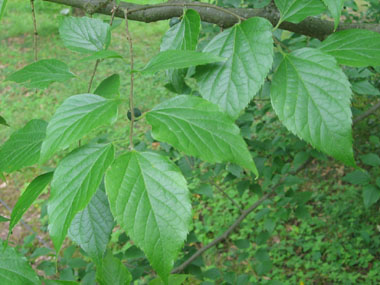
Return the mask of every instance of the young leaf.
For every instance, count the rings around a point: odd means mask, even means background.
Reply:
[[[314,16],[318,15],[326,10],[325,6],[321,0],[275,0],[275,3],[279,10],[281,14],[280,22],[286,21],[294,23],[298,23],[305,19],[306,17],[310,16]]]
[[[357,94],[366,95],[376,96],[380,96],[380,90],[374,86],[367,80],[364,80],[360,81],[352,82],[352,91]]]
[[[41,156],[40,161],[43,162],[50,158],[55,152],[68,146],[72,143],[78,140],[93,129],[101,125],[113,123],[117,115],[117,108],[119,101],[111,99],[106,99],[100,96],[91,94],[82,94],[69,97],[63,103],[57,110],[53,116],[47,127],[46,136],[41,148]]]
[[[72,78],[76,76],[69,70],[69,68],[65,63],[55,59],[47,59],[43,60],[40,60],[29,65],[28,65],[12,74],[7,77],[7,80],[13,81],[24,85],[29,88],[38,88],[43,89],[48,87],[51,83],[56,82],[63,82]]]
[[[2,284],[35,284],[37,285],[41,283],[36,273],[28,263],[26,258],[17,253],[15,249],[6,245],[2,242],[0,242],[0,279]]]
[[[273,77],[271,89],[271,96],[272,104],[278,116],[282,122],[289,130],[303,139],[319,150],[328,154],[350,166],[355,166],[352,147],[351,120],[352,116],[350,106],[351,92],[349,83],[343,71],[338,67],[334,58],[318,50],[309,48],[303,48],[285,56]]]
[[[118,74],[113,74],[102,81],[98,86],[94,92],[94,94],[100,95],[101,96],[105,98],[113,98],[119,95],[120,81],[120,75]]]
[[[3,15],[4,15],[5,9],[7,2],[7,0],[0,0],[0,21]]]
[[[11,216],[9,227],[9,233],[11,233],[15,225],[20,221],[22,217],[32,204],[38,197],[50,182],[53,176],[53,172],[48,172],[37,177],[29,184],[18,200],[12,211]]]
[[[362,196],[363,194],[363,201],[366,208],[368,208],[375,203],[380,199],[380,189],[373,185],[368,185],[363,188]]]
[[[40,155],[40,151],[42,142],[45,137],[47,124],[44,120],[35,119],[30,121],[22,128],[14,132],[8,140],[0,147],[0,172],[3,171],[10,173],[24,167],[32,165],[38,162]]]
[[[225,60],[225,58],[209,53],[199,52],[195,51],[177,50],[167,50],[160,53],[151,59],[141,72],[148,73],[153,73],[161,70],[186,68],[188,67],[223,61]]]
[[[188,8],[185,12],[181,22],[173,26],[167,31],[162,40],[160,48],[161,51],[172,50],[196,50],[200,30],[201,22],[200,17],[197,11]]]
[[[10,127],[9,126],[9,125],[5,119],[3,118],[5,117],[0,116],[0,124],[6,126]]]
[[[48,202],[49,228],[49,232],[57,252],[59,252],[63,241],[67,233],[71,223],[77,213],[85,208],[95,193],[100,183],[104,173],[113,160],[114,156],[114,150],[112,145],[92,144],[94,145],[86,145],[75,150],[62,160],[57,167],[54,173],[53,180],[51,186],[51,191],[50,198]]]
[[[105,23],[101,20],[92,18],[84,17],[79,18],[73,17],[65,17],[59,26],[59,30],[60,36],[65,46],[71,50],[83,53],[91,53],[96,52],[107,49],[110,43],[111,36],[109,24]]]
[[[201,98],[190,96],[182,95],[164,102],[158,105],[151,111],[147,115],[148,123],[152,125],[152,134],[155,139],[166,142],[189,155],[195,156],[212,163],[227,162],[233,162],[243,167],[248,169],[258,176],[258,173],[255,165],[244,141],[240,134],[240,130],[226,114],[220,111],[217,106]]]
[[[97,273],[97,280],[100,285],[122,285],[129,284],[132,280],[132,276],[126,267],[118,258],[114,257],[110,251],[108,251],[103,260],[102,265],[98,268]]]
[[[133,151],[118,157],[107,172],[105,181],[107,194],[110,202],[112,212],[116,220],[131,238],[145,253],[152,266],[165,282],[167,279],[175,259],[186,238],[191,217],[191,206],[186,181],[177,167],[167,158],[155,153],[140,153]]]
[[[324,40],[319,48],[323,51],[335,57],[340,64],[357,67],[374,66],[380,66],[380,34],[373,31],[356,29],[354,30],[345,30],[334,33]]]
[[[273,56],[272,26],[270,22],[262,18],[251,18],[225,31],[218,35],[204,48],[204,52],[207,52],[227,58],[225,62],[198,68],[196,76],[198,81],[199,89],[202,97],[218,105],[232,117],[236,117],[248,104],[263,84],[266,76],[272,66]]]
[[[378,166],[380,166],[380,157],[375,153],[371,153],[364,155],[360,156],[360,158],[364,164],[375,167]]]
[[[344,0],[323,0],[323,1],[327,7],[334,19],[334,28],[335,30],[338,26],[340,21],[341,12],[343,8],[344,4]]]
[[[111,234],[114,224],[114,219],[110,211],[108,200],[103,187],[102,183],[85,209],[77,214],[73,220],[68,233],[70,238],[76,243],[98,264],[100,264]]]
[[[97,52],[96,52],[87,57],[82,58],[80,61],[94,61],[100,59],[118,58],[120,59],[124,58],[121,55],[114,51],[108,50],[102,50]]]

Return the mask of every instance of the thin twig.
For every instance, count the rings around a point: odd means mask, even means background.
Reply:
[[[131,71],[130,76],[130,89],[129,104],[131,116],[130,125],[129,139],[130,141],[130,149],[134,149],[133,140],[133,133],[135,117],[134,112],[134,104],[133,99],[134,89],[133,91],[134,83],[134,74],[133,72],[134,68],[134,64],[133,45],[131,35],[129,30],[128,21],[128,9],[124,10],[124,14],[126,23],[126,33],[127,39],[129,43],[130,63],[130,67]]]
[[[110,22],[110,26],[112,26],[116,11],[118,10],[119,6],[118,4],[116,7],[115,5],[112,9],[111,19]]]
[[[38,52],[37,48],[38,48],[37,44],[38,38],[38,34],[36,20],[35,9],[34,4],[34,0],[30,0],[32,13],[33,22],[34,34],[33,38],[34,44],[34,61],[37,61],[38,59]]]
[[[224,196],[233,203],[235,207],[238,208],[240,213],[244,212],[243,211],[243,210],[240,205],[225,192],[220,186],[215,183],[212,183],[213,187],[214,185],[216,189]]]
[[[358,116],[353,120],[353,124],[354,124],[366,118],[375,112],[379,109],[380,109],[380,101],[366,111]]]
[[[170,2],[168,3],[155,4],[154,6],[145,6],[133,9],[128,9],[128,14],[145,10],[154,9],[152,8],[169,7],[177,6],[186,7],[203,7],[212,9],[220,11],[233,16],[237,18],[239,22],[240,21],[243,21],[247,19],[229,10],[222,7],[216,6],[211,4],[198,2],[199,3],[176,3]]]
[[[86,92],[90,93],[92,85],[97,69],[98,66],[100,62],[100,59],[97,59],[95,63],[94,67],[89,83],[88,87],[88,91]]]

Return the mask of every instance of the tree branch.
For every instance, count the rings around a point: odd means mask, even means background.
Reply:
[[[279,13],[277,9],[274,5],[269,5],[265,8],[261,9],[241,8],[223,8],[204,3],[194,2],[179,2],[150,5],[140,5],[121,1],[119,9],[115,13],[116,17],[124,18],[124,10],[128,10],[128,19],[148,23],[178,17],[183,14],[183,8],[188,7],[198,11],[203,21],[215,24],[223,28],[230,27],[239,21],[236,15],[242,19],[245,19],[258,16],[268,19],[275,27],[279,19]],[[298,24],[283,22],[280,26],[280,28],[300,34],[317,38],[322,39],[334,32],[334,22],[325,20],[314,17],[309,17]],[[371,30],[380,33],[380,24],[356,23],[341,23],[336,30],[357,29],[362,29]],[[105,0],[92,0],[94,6],[99,7],[96,13],[111,15],[115,5],[114,1],[104,6]],[[88,0],[43,0],[50,2],[84,9]]]

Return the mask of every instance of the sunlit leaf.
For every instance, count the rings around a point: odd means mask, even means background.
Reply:
[[[351,95],[350,84],[346,76],[336,63],[334,58],[316,49],[305,48],[286,55],[275,73],[272,81],[271,94],[272,105],[281,121],[289,130],[318,149],[351,166],[355,165],[352,147],[351,117],[352,117],[350,105]]]
[[[115,119],[117,115],[117,107],[120,102],[112,99],[106,99],[100,96],[92,94],[82,94],[78,95],[72,96],[65,100],[55,113],[47,126],[46,137],[42,144],[40,161],[43,162],[50,158],[55,152],[69,146],[72,143],[77,141],[83,136],[98,126],[112,123]]]
[[[227,58],[227,60],[220,63],[204,66],[197,68],[197,72],[196,76],[202,97],[218,105],[232,117],[236,117],[248,104],[255,95],[260,89],[272,65],[273,59],[273,54],[272,25],[266,19],[260,18],[251,18],[226,30],[212,39],[203,51]]]
[[[51,83],[56,82],[64,82],[76,76],[70,71],[68,67],[65,63],[55,59],[44,59],[46,60],[41,60],[28,65],[12,74],[7,77],[7,80],[13,81],[24,85],[29,88],[38,88],[43,89],[48,87]]]
[[[100,184],[104,173],[113,160],[114,156],[113,145],[92,144],[83,146],[75,150],[62,160],[58,165],[54,173],[53,180],[51,184],[51,191],[50,198],[48,202],[49,228],[49,232],[57,252],[59,251],[73,219],[77,213],[84,209],[90,201]]]
[[[11,216],[11,220],[9,226],[9,232],[11,233],[15,225],[20,221],[22,217],[25,213],[46,187],[50,182],[53,176],[53,172],[48,172],[37,177],[27,186],[26,190],[22,193],[12,211]]]
[[[257,170],[251,156],[243,139],[240,134],[240,130],[227,115],[219,110],[217,106],[201,98],[183,95],[173,98],[158,105],[151,111],[147,115],[147,120],[152,126],[152,134],[155,139],[166,142],[189,155],[196,156],[204,160],[212,163],[225,162],[233,162],[243,167],[248,169],[258,176]]]
[[[335,32],[324,40],[319,48],[323,51],[335,57],[339,64],[358,67],[371,66],[380,66],[380,34],[375,31],[355,29],[353,30],[346,30]]]
[[[296,23],[300,22],[309,16],[314,16],[318,15],[326,10],[325,6],[321,0],[275,0],[275,3],[279,10],[281,14],[280,22],[286,21]]]
[[[60,24],[59,29],[60,36],[65,46],[71,50],[83,53],[91,53],[96,52],[107,49],[110,43],[111,36],[109,24],[105,23],[99,19],[84,17],[65,17]]]
[[[38,162],[40,155],[40,151],[42,142],[45,137],[47,122],[37,119],[30,121],[22,128],[14,132],[8,140],[0,147],[0,171],[9,172],[9,173],[34,164]]]
[[[141,248],[145,253],[152,266],[165,282],[188,233],[191,216],[191,206],[186,181],[177,167],[166,157],[153,153],[140,153],[132,151],[117,158],[106,174],[106,189],[112,212],[116,220],[131,238],[137,246]]]

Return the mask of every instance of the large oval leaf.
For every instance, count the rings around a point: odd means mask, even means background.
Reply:
[[[318,15],[326,10],[326,8],[321,0],[275,0],[275,3],[281,13],[281,17],[280,22],[286,21],[296,23],[298,23],[307,18],[305,17]]]
[[[46,134],[47,122],[37,119],[30,121],[22,128],[14,132],[11,136],[0,149],[0,171],[11,172],[18,170],[24,167],[32,165],[38,162],[40,155],[41,146]]]
[[[18,200],[12,211],[11,216],[9,227],[9,235],[14,227],[20,220],[24,214],[32,204],[38,197],[50,182],[53,176],[53,172],[48,172],[37,177],[29,184]]]
[[[273,78],[271,90],[272,105],[283,124],[292,132],[311,144],[316,148],[351,166],[355,165],[352,148],[351,120],[352,116],[350,106],[351,92],[349,83],[343,71],[338,67],[334,58],[316,49],[303,48],[285,56]]]
[[[69,68],[65,63],[55,59],[45,59],[33,63],[28,65],[12,74],[7,77],[7,80],[13,81],[24,85],[29,88],[38,88],[43,89],[47,87],[54,82],[63,82],[72,78],[76,76],[71,72],[70,72]]]
[[[147,115],[147,120],[152,126],[152,134],[155,139],[169,143],[186,154],[196,156],[204,160],[212,163],[227,162],[233,162],[242,166],[248,169],[258,176],[257,170],[251,156],[243,139],[240,134],[240,130],[226,114],[221,112],[217,106],[201,98],[182,95],[164,102],[158,105],[151,111]]]
[[[112,212],[117,221],[132,239],[145,253],[153,267],[162,278],[166,280],[181,247],[187,235],[191,214],[191,206],[186,182],[179,170],[172,162],[165,157],[154,153],[140,153],[133,151],[118,157],[106,174],[106,189]]]
[[[77,213],[85,208],[96,191],[106,170],[113,160],[114,156],[114,150],[112,144],[105,145],[95,144],[93,145],[86,145],[75,150],[62,160],[55,171],[51,187],[51,191],[50,198],[48,202],[49,228],[49,232],[57,252],[59,252],[63,241],[67,233],[71,223]]]
[[[324,41],[320,47],[321,50],[335,57],[340,64],[357,67],[372,66],[380,66],[380,34],[374,31],[354,29],[356,30],[347,30],[336,32],[331,35]]]
[[[85,53],[90,53],[100,51],[108,48],[110,41],[111,36],[110,29],[110,25],[104,22],[100,19],[97,19],[85,17],[76,18],[78,17],[65,17],[59,26],[59,30],[60,36],[65,46],[70,49],[74,51]]]
[[[262,18],[251,18],[225,31],[218,35],[204,48],[204,52],[212,53],[227,58],[225,62],[197,68],[197,76],[199,88],[202,97],[218,105],[232,117],[236,117],[247,105],[258,91],[264,82],[266,76],[272,66],[273,54],[272,26],[269,21]]]
[[[0,241],[0,278],[1,284],[41,284],[41,283],[37,275],[27,261],[26,258],[17,253],[15,249],[6,245]]]
[[[107,197],[104,191],[104,187],[102,183],[89,203],[84,210],[78,213],[73,220],[68,233],[70,238],[75,242],[98,264],[100,264],[111,234],[114,224],[114,219],[111,213]]]
[[[47,127],[46,137],[42,145],[40,162],[43,162],[50,158],[55,152],[69,146],[72,143],[78,140],[93,129],[104,124],[109,124],[114,121],[117,115],[117,107],[120,101],[112,99],[106,99],[100,96],[91,94],[82,94],[69,97],[63,103],[57,110],[53,116]]]

